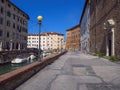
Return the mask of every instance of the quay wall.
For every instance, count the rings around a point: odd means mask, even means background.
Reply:
[[[13,90],[21,84],[27,80],[35,74],[46,66],[50,64],[60,57],[62,55],[66,53],[67,52],[63,52],[63,53],[58,54],[42,60],[41,62],[35,62],[31,64],[16,70],[10,72],[2,75],[0,75],[0,90]]]

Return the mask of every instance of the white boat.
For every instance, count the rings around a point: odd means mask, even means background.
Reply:
[[[12,60],[11,63],[23,63],[27,61],[27,58],[26,57],[18,56],[18,57]]]
[[[30,60],[32,60],[36,58],[36,56],[35,55],[31,55],[29,56]]]

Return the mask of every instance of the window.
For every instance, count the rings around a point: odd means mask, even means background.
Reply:
[[[14,8],[14,11],[16,11],[16,8]]]
[[[27,40],[27,38],[28,37],[24,36],[24,40]]]
[[[20,18],[20,22],[22,25],[22,18]]]
[[[11,27],[10,26],[10,21],[8,19],[7,24],[7,26]]]
[[[21,26],[17,25],[17,29],[20,33],[21,31],[22,26],[21,28]]]
[[[19,30],[19,25],[17,25],[17,30]]]
[[[15,21],[15,14],[13,14],[13,18]]]
[[[11,6],[9,3],[8,5],[9,9]]]
[[[7,32],[7,36],[9,39],[9,32]]]
[[[9,17],[11,17],[11,14],[9,10],[7,13],[8,18]]]
[[[1,14],[3,14],[4,10],[2,6],[0,10]]]
[[[19,21],[19,17],[17,17],[17,21]]]
[[[0,18],[0,24],[3,24],[3,18]]]
[[[13,23],[13,27],[15,30],[15,23]]]
[[[1,29],[0,31],[0,37],[1,37],[3,32],[2,31]]]
[[[20,25],[19,30],[20,33],[22,28],[22,27]]]

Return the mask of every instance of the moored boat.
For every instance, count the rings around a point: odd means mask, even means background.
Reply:
[[[10,62],[12,63],[22,63],[27,62],[27,57],[22,57],[24,56],[20,55],[18,56],[14,59]]]
[[[10,62],[13,63],[22,63],[27,61],[27,59],[25,58],[15,58],[15,59]]]

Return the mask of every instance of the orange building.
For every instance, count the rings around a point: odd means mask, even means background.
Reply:
[[[72,28],[67,30],[66,31],[66,49],[69,51],[75,51],[80,49],[80,25],[77,25]]]

